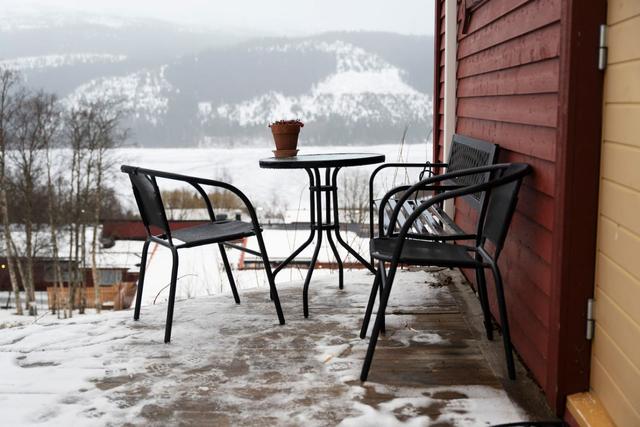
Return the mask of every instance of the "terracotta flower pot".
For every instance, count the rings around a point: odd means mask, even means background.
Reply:
[[[295,120],[290,121],[279,121],[269,125],[271,129],[276,147],[275,153],[278,158],[280,153],[284,156],[296,155],[297,149],[298,139],[301,127],[304,126],[302,122]]]

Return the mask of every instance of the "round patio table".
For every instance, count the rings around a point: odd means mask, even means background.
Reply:
[[[337,261],[339,273],[339,287],[343,290],[343,265],[331,233],[335,233],[336,240],[365,267],[375,273],[374,267],[340,237],[339,226],[339,216],[337,186],[337,175],[342,168],[380,163],[385,161],[385,156],[381,154],[369,153],[328,153],[326,154],[316,154],[302,155],[286,158],[266,158],[259,161],[260,168],[270,169],[303,169],[308,173],[310,196],[310,234],[306,241],[299,247],[285,260],[274,269],[274,277],[312,242],[317,231],[318,237],[303,287],[303,309],[305,318],[309,316],[308,299],[308,289],[321,246],[324,231],[332,251]],[[322,196],[325,192],[325,220],[324,224],[322,217],[323,211]],[[325,169],[325,182],[322,184],[320,169]]]

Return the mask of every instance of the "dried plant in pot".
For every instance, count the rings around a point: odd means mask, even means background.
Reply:
[[[271,129],[276,147],[274,151],[275,157],[291,157],[296,155],[298,151],[297,147],[300,130],[304,125],[300,120],[279,120],[268,125]]]

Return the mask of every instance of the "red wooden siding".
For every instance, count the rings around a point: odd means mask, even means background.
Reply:
[[[500,261],[500,267],[507,285],[506,289],[513,340],[518,352],[540,385],[546,389],[548,385],[551,263],[553,256],[553,219],[555,207],[555,160],[559,106],[560,0],[509,1],[494,0],[484,4],[473,14],[466,34],[458,34],[458,48],[456,132],[496,143],[501,146],[500,161],[517,161],[531,163],[534,168],[534,175],[526,180],[505,248]],[[456,222],[472,231],[476,213],[461,202],[456,205]],[[474,275],[466,274],[472,280]]]
[[[534,168],[534,175],[526,181],[500,264],[505,280],[513,340],[519,353],[541,386],[547,388],[548,375],[549,309],[553,240],[552,235],[555,204],[555,159],[559,101],[560,0],[513,1],[488,1],[473,14],[467,34],[459,36],[458,57],[459,61],[457,97],[457,132],[497,143],[501,146],[500,161],[518,161],[530,163]],[[476,219],[463,209],[458,209],[456,215],[461,223]]]
[[[530,163],[535,171],[524,183],[500,264],[505,281],[513,341],[519,354],[545,392],[552,407],[561,415],[566,394],[588,389],[588,342],[584,338],[584,307],[592,289],[595,240],[602,79],[596,67],[598,21],[604,21],[604,1],[587,8],[578,0],[491,0],[474,7],[466,32],[462,34],[459,21],[457,57],[456,132],[500,144],[500,161]],[[439,133],[434,146],[434,160],[444,160],[442,146],[443,100],[441,90],[435,98],[434,126]],[[477,213],[460,200],[456,205],[456,223],[472,232]],[[442,64],[444,41],[440,39],[436,53],[436,81],[442,89]],[[443,22],[443,1],[437,2],[439,22]],[[472,282],[476,275],[466,274]],[[586,191],[574,191],[583,186]]]

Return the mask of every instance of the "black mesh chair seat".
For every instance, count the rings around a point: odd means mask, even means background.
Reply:
[[[229,220],[224,220],[176,230],[172,231],[172,237],[185,243],[176,246],[183,247],[197,246],[209,243],[225,242],[255,235],[254,226],[250,223],[241,221]]]
[[[452,267],[475,268],[483,265],[474,259],[474,248],[460,245],[420,240],[413,240],[407,239],[404,243],[398,263],[417,265],[430,266]],[[392,262],[394,251],[399,240],[396,238],[375,238],[370,241],[370,252],[373,258],[387,262]]]

